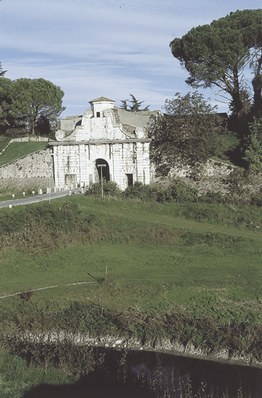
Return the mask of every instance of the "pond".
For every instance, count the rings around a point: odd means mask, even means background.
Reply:
[[[245,366],[231,365],[208,361],[175,356],[161,353],[137,351],[125,351],[99,348],[94,351],[96,356],[103,359],[94,370],[86,374],[81,370],[82,375],[77,383],[60,386],[44,385],[36,386],[24,394],[23,398],[37,398],[48,397],[65,398],[69,397],[80,398],[119,398],[145,398],[149,397],[162,398],[262,398],[262,369]],[[86,348],[77,347],[78,355]]]

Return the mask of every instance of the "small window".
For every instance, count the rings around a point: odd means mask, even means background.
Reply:
[[[100,112],[96,112],[97,119],[98,118],[102,117],[101,116],[101,113]]]
[[[126,174],[127,178],[127,182],[128,186],[133,186],[133,174]]]

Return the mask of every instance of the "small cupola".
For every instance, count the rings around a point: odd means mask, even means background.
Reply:
[[[113,109],[115,101],[111,99],[104,97],[99,97],[99,98],[92,100],[89,102],[91,105],[91,109],[93,113],[93,117],[97,118],[102,117],[103,117],[103,111],[109,109]]]

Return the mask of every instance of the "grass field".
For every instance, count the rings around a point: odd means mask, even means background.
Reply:
[[[47,146],[45,142],[12,142],[6,149],[0,157],[0,166],[10,162],[12,162],[35,151],[43,149]]]
[[[81,238],[81,233],[73,229],[69,234],[70,238],[64,236],[54,241],[48,228],[40,232],[39,227],[28,247],[12,244],[2,248],[0,264],[1,295],[35,288],[59,285],[58,288],[36,292],[31,300],[36,301],[55,300],[65,307],[71,301],[96,302],[117,309],[125,309],[135,305],[142,309],[157,308],[163,312],[178,306],[183,309],[219,315],[219,311],[228,308],[237,314],[240,307],[246,315],[251,310],[260,319],[262,298],[261,283],[262,272],[261,268],[262,236],[256,224],[252,230],[243,214],[243,210],[222,208],[208,212],[212,206],[195,204],[187,207],[188,215],[185,206],[177,204],[160,205],[151,203],[145,204],[130,201],[93,199],[85,197],[71,198],[70,203],[76,203],[81,214],[80,218],[89,215],[93,221],[93,231],[87,238]],[[107,276],[108,283],[102,284],[97,283],[70,287],[62,286],[74,282],[95,282],[88,274],[100,278]],[[245,209],[251,220],[257,220],[257,225],[261,222],[259,209]],[[16,297],[1,299],[1,306],[20,299]],[[20,209],[13,209],[14,213],[19,214]],[[234,217],[229,217],[230,211]]]

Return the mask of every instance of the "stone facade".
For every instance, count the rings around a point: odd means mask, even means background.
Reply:
[[[153,112],[129,112],[114,107],[114,101],[104,97],[100,98],[90,101],[91,109],[86,111],[82,117],[72,117],[61,120],[60,129],[56,133],[56,140],[49,143],[53,151],[54,176],[55,188],[60,189],[68,189],[80,186],[88,186],[102,178],[115,182],[122,191],[137,181],[148,184],[152,181],[149,154],[149,146],[150,140],[146,135],[145,128]]]
[[[40,188],[44,190],[48,187],[53,187],[53,167],[52,152],[50,148],[38,151],[31,154],[23,157],[15,161],[0,167],[0,190],[12,188],[19,189],[30,189],[28,188],[36,189]]]

